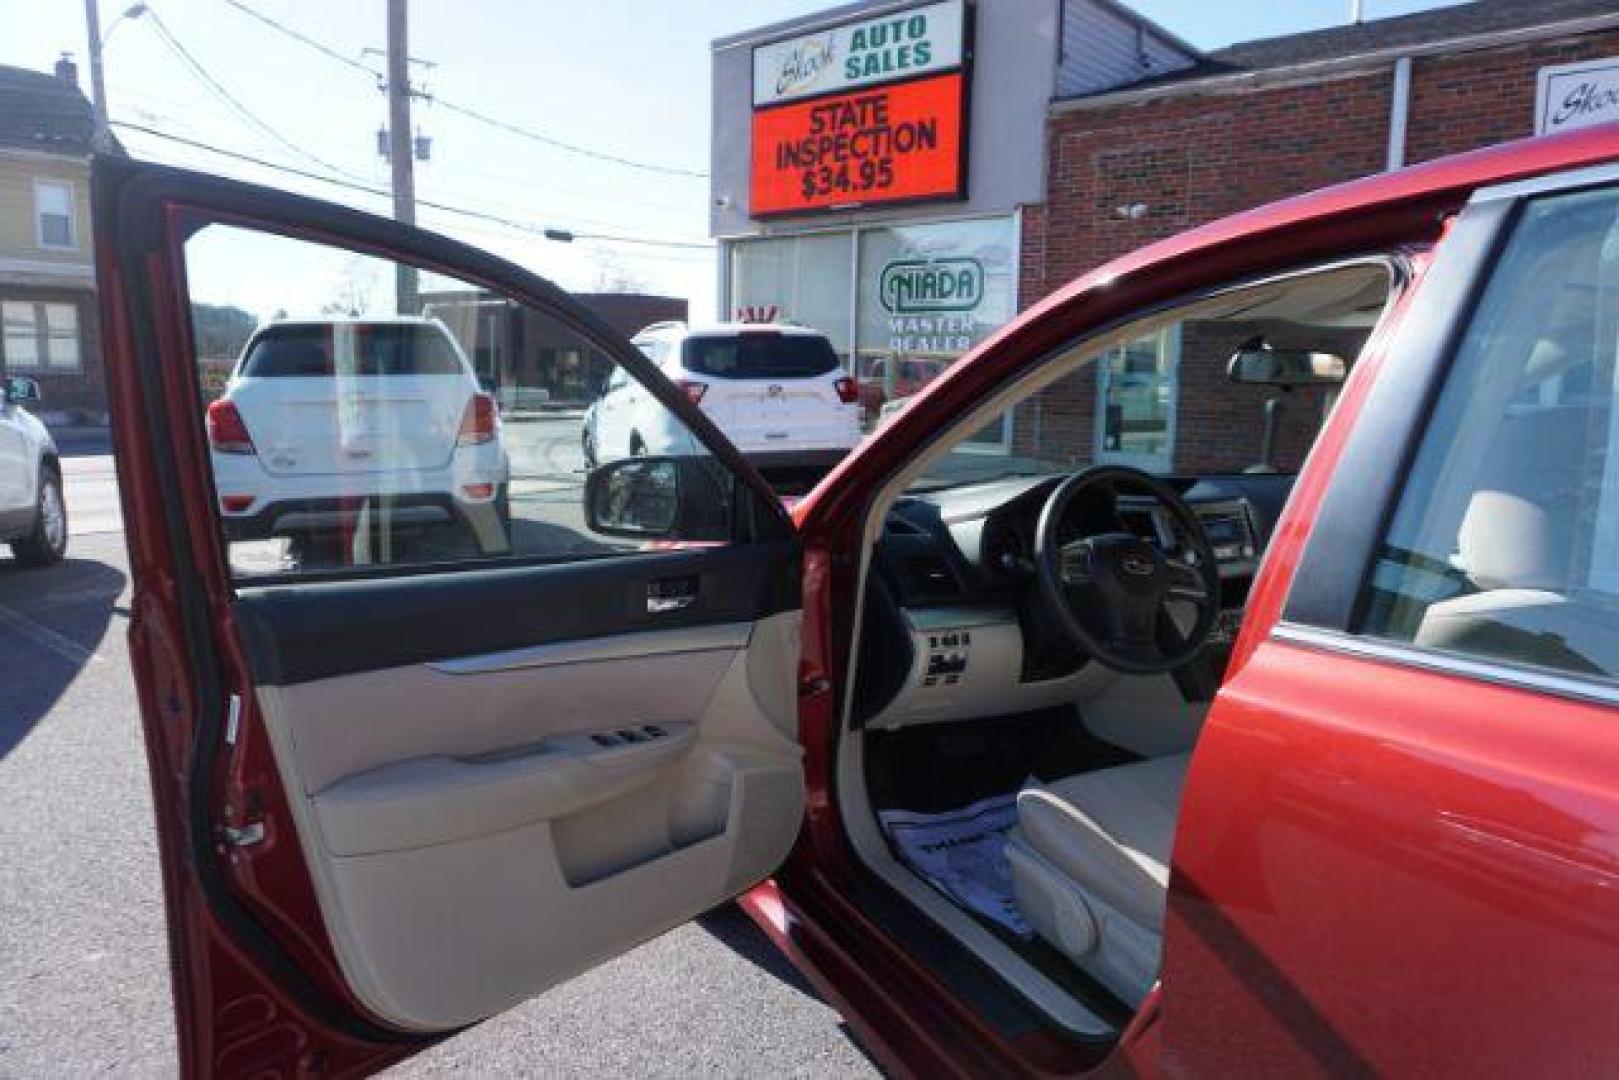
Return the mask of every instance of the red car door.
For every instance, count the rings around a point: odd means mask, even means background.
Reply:
[[[711,424],[635,349],[555,287],[512,265],[428,233],[308,199],[140,163],[103,159],[94,173],[97,254],[120,480],[134,583],[130,636],[158,818],[182,1069],[188,1075],[351,1075],[372,1070],[550,987],[737,894],[773,871],[799,831],[804,781],[795,715],[800,556],[786,511]],[[509,422],[442,338],[448,332],[466,357],[485,357],[514,339],[533,352],[496,375],[563,354],[637,381],[707,448],[695,457],[605,460],[589,473],[555,463],[579,448],[583,408]],[[484,319],[439,321],[432,305],[510,312],[524,333],[477,341]],[[261,326],[234,367],[221,326]],[[261,408],[235,406],[243,380],[255,380]],[[322,462],[293,472],[276,457]]]
[[[1619,171],[1603,167],[1478,192],[1444,237],[1368,385],[1351,386],[1299,485],[1252,601],[1237,655],[1199,743],[1182,806],[1169,906],[1157,1041],[1166,1074],[1609,1075],[1619,1066],[1619,627]]]

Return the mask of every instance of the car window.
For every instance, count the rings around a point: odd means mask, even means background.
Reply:
[[[218,518],[231,567],[238,581],[311,574],[336,576],[402,567],[444,570],[475,562],[592,559],[671,547],[671,542],[728,543],[740,488],[678,418],[648,394],[628,397],[620,408],[590,409],[603,386],[630,382],[605,346],[572,330],[566,320],[462,281],[312,242],[231,225],[207,224],[187,237],[185,254],[204,435],[207,439]]]
[[[395,375],[463,375],[467,372],[456,352],[450,336],[441,325],[390,325],[346,324],[335,321],[318,324],[272,324],[259,333],[244,355],[239,374],[248,378],[289,377],[330,377],[339,373],[375,377]]]
[[[1544,198],[1528,205],[1467,327],[1362,598],[1362,633],[1490,660],[1612,678],[1619,674],[1619,415],[1615,377],[1619,338],[1619,192],[1604,190]]]
[[[723,337],[692,337],[685,342],[681,365],[692,373],[716,378],[757,379],[804,378],[824,375],[839,369],[840,361],[826,338],[815,335],[758,331]]]
[[[1301,467],[1337,398],[1338,383],[1327,379],[1310,385],[1284,385],[1231,378],[1231,360],[1245,349],[1331,354],[1351,368],[1386,310],[1394,279],[1386,262],[1369,260],[1299,270],[1267,281],[1236,286],[1150,316],[1098,340],[1078,342],[1044,371],[1056,373],[930,464],[912,488],[926,490],[1019,475],[1046,475],[1100,464],[1127,465],[1158,475],[1207,476],[1242,474],[1294,475]],[[945,369],[924,364],[911,387],[895,378],[891,389],[917,393]]]

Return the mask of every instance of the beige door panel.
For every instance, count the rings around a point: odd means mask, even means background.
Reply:
[[[802,768],[794,712],[799,616],[795,611],[738,628],[652,632],[262,689],[261,702],[339,963],[359,999],[386,1021],[415,1030],[443,1030],[490,1016],[713,906],[770,873],[794,842],[802,813]],[[602,745],[623,730],[642,738]]]

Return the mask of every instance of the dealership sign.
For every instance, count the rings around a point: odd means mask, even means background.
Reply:
[[[883,267],[879,280],[879,299],[884,309],[894,314],[920,314],[969,311],[977,307],[984,293],[984,271],[982,265],[974,258],[946,258],[935,260],[902,260],[888,263]]]
[[[964,0],[948,0],[850,23],[805,36],[759,46],[753,52],[753,106],[758,108],[819,94],[845,90],[957,68],[962,64],[964,45]]]
[[[1619,57],[1599,61],[1559,65],[1542,68],[1539,73],[1535,134],[1551,134],[1619,119]]]
[[[750,210],[755,217],[926,198],[960,198],[965,192],[966,14],[965,0],[946,0],[842,25],[819,33],[759,46],[754,51]]]

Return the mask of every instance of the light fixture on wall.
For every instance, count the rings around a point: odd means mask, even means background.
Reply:
[[[1134,221],[1140,220],[1148,214],[1149,208],[1147,204],[1138,202],[1116,206],[1114,210],[1114,216],[1120,219]]]

